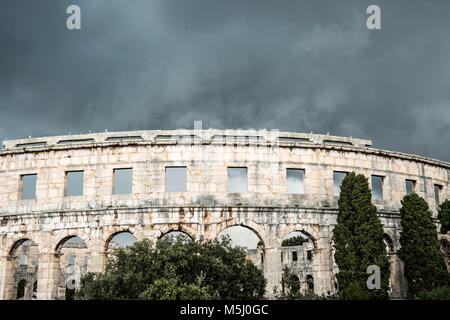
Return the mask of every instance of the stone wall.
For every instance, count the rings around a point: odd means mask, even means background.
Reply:
[[[392,243],[391,258],[393,271],[392,284],[395,296],[403,295],[405,286],[401,271],[401,264],[396,255],[399,245],[399,215],[400,201],[405,194],[405,179],[416,180],[415,192],[426,199],[436,217],[434,185],[441,186],[439,199],[449,198],[450,164],[432,159],[369,148],[371,142],[366,140],[306,134],[260,131],[179,130],[175,131],[144,131],[27,139],[4,142],[5,149],[0,151],[0,299],[14,298],[14,279],[13,247],[24,239],[30,239],[37,245],[40,256],[38,279],[38,299],[62,298],[57,287],[61,276],[60,257],[62,244],[72,236],[78,236],[86,242],[89,253],[88,271],[103,271],[108,242],[115,233],[128,230],[139,240],[145,238],[154,240],[172,230],[181,230],[194,237],[216,238],[221,231],[230,226],[243,225],[254,231],[263,242],[264,272],[268,282],[268,292],[279,283],[281,275],[281,240],[293,231],[303,231],[314,240],[314,249],[312,265],[314,276],[314,289],[317,294],[334,292],[334,275],[336,271],[332,254],[332,230],[336,222],[337,198],[334,194],[333,171],[359,172],[370,179],[371,175],[383,176],[383,200],[375,200],[387,237]],[[165,192],[165,167],[186,166],[186,192]],[[247,167],[247,193],[228,193],[227,167]],[[132,194],[113,194],[114,169],[133,168]],[[83,196],[65,197],[66,171],[84,171]],[[286,171],[295,167],[304,170],[304,194],[289,194],[287,188]],[[21,175],[37,174],[36,199],[21,201]]]

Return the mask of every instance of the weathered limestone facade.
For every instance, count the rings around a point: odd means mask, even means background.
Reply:
[[[383,176],[383,200],[374,200],[384,227],[392,263],[391,279],[394,297],[404,296],[405,285],[401,264],[396,253],[399,248],[399,215],[400,201],[405,194],[405,179],[415,180],[415,193],[425,198],[436,216],[434,185],[439,185],[439,199],[449,198],[450,163],[416,156],[370,148],[371,141],[351,138],[261,130],[209,130],[139,131],[77,135],[5,141],[0,157],[0,299],[14,299],[17,249],[27,239],[36,244],[39,255],[37,275],[37,299],[52,299],[61,298],[59,286],[61,275],[61,249],[69,238],[77,236],[85,241],[89,255],[88,271],[102,271],[105,265],[108,243],[115,234],[128,230],[139,240],[145,238],[155,240],[171,230],[180,230],[194,237],[216,238],[222,230],[231,226],[242,225],[254,231],[263,243],[263,269],[268,282],[268,293],[280,282],[282,266],[281,255],[281,241],[293,231],[301,231],[310,237],[313,245],[313,259],[308,263],[315,293],[335,292],[334,277],[336,271],[332,250],[332,230],[336,223],[337,198],[334,194],[333,171],[361,173],[370,179],[371,175]],[[186,167],[186,192],[165,192],[165,168],[178,166]],[[247,167],[247,193],[228,193],[227,167]],[[113,194],[114,169],[132,168],[132,194]],[[83,196],[65,197],[66,175],[67,171],[84,171]],[[286,171],[295,167],[304,170],[304,194],[289,194],[287,188]],[[22,175],[37,174],[35,200],[22,200]]]

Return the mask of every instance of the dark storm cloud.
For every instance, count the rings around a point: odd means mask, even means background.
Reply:
[[[262,128],[323,133],[372,139],[376,147],[418,154],[450,161],[450,18],[450,1],[304,1],[244,0],[222,1],[200,0],[151,0],[39,1],[2,0],[0,6],[0,137],[12,138],[82,132],[86,131],[191,128],[194,120],[203,120],[205,127],[228,128]],[[79,4],[82,11],[82,31],[68,31],[65,26],[66,9],[69,4]],[[370,31],[365,26],[368,4],[379,4],[382,10],[382,30]]]

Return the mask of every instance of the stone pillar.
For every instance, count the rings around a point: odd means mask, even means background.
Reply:
[[[391,264],[390,268],[391,270],[391,276],[390,276],[392,288],[392,292],[391,297],[394,299],[405,299],[407,296],[407,291],[406,280],[403,271],[403,263],[398,256],[397,251],[389,255],[390,260]]]
[[[104,249],[104,246],[101,240],[97,240],[95,241],[91,241],[89,249],[90,249],[90,255],[88,263],[87,271],[90,272],[104,272],[105,270],[107,257],[107,253]]]
[[[37,280],[38,282],[37,295],[37,299],[42,300],[48,300],[57,299],[58,295],[59,277],[60,273],[59,258],[60,254],[47,253],[43,253],[40,257]]]
[[[24,300],[30,300],[32,299],[33,287],[33,282],[31,277],[28,277],[26,281],[26,284],[24,290]]]
[[[9,256],[2,256],[0,259],[0,300],[7,300],[14,299],[13,295],[14,291],[14,259]]]
[[[266,294],[269,298],[273,296],[273,290],[275,286],[279,289],[281,285],[281,268],[280,251],[278,247],[267,247],[264,251],[264,275],[267,280],[266,289]]]
[[[316,241],[316,247],[314,251],[313,262],[314,290],[315,294],[322,295],[322,294],[327,295],[328,290],[330,293],[334,292],[333,279],[333,265],[331,253],[331,243],[330,239],[326,237],[322,237]]]

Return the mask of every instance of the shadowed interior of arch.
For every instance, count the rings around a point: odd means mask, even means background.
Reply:
[[[309,233],[302,231],[293,231],[283,238],[280,250],[280,257],[283,268],[288,268],[291,274],[293,279],[295,279],[294,283],[296,288],[304,292],[314,290],[313,264],[315,244],[314,238]]]
[[[11,275],[11,279],[13,279],[12,286],[10,294],[10,298],[15,299],[31,299],[36,293],[36,288],[32,285],[37,281],[38,259],[39,255],[38,246],[32,241],[28,239],[20,239],[14,243],[10,250],[9,255],[11,258],[12,264]]]
[[[384,239],[383,239],[386,245],[387,252],[389,253],[393,253],[394,249],[393,241],[391,237],[387,234],[384,234]]]
[[[58,253],[59,280],[57,292],[57,299],[73,300],[75,292],[75,282],[74,278],[79,274],[81,276],[87,272],[87,269],[91,259],[91,253],[85,241],[81,238],[75,235],[73,235],[65,238],[60,241],[56,248],[56,252]]]

